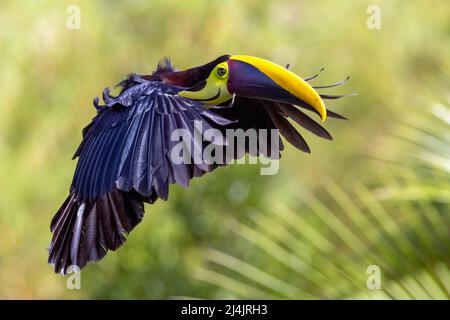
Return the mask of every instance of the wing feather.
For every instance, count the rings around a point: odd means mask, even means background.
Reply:
[[[181,185],[186,186],[189,179],[198,174],[198,170],[205,172],[211,171],[215,167],[204,163],[194,164],[187,164],[183,166],[195,166],[199,170],[184,168],[180,165],[176,165],[176,179],[173,175],[173,170],[169,155],[169,149],[175,144],[170,141],[170,133],[175,129],[187,129],[193,138],[196,129],[192,126],[195,120],[202,121],[203,125],[202,131],[214,127],[230,123],[230,121],[210,111],[204,109],[201,104],[188,99],[182,98],[174,94],[174,89],[158,82],[146,81],[126,90],[117,97],[111,97],[107,89],[104,94],[105,106],[99,106],[100,110],[99,115],[95,117],[83,140],[81,150],[77,151],[79,161],[73,181],[73,192],[82,199],[91,200],[106,192],[111,191],[116,187],[123,191],[135,190],[144,197],[151,197],[155,195],[167,200],[169,184],[179,181]],[[203,142],[191,141],[196,151],[201,153],[204,147]],[[197,174],[188,175],[189,171]]]
[[[273,122],[280,132],[286,139],[288,141],[294,146],[300,150],[305,152],[310,153],[310,149],[308,145],[304,139],[299,133],[285,117],[279,113],[276,109],[269,105],[266,109]]]
[[[194,136],[194,120],[203,122],[202,132],[209,128],[230,124],[230,121],[210,111],[204,109],[202,104],[176,95],[178,89],[159,82],[145,80],[134,77],[132,82],[116,97],[111,96],[108,89],[104,90],[103,97],[105,105],[100,106],[97,99],[93,100],[99,113],[83,131],[83,139],[74,156],[79,158],[72,183],[69,196],[55,216],[51,225],[53,236],[49,251],[49,262],[55,265],[55,271],[66,273],[72,264],[82,267],[89,261],[102,259],[108,251],[117,249],[126,239],[126,235],[141,221],[144,210],[143,201],[153,203],[158,198],[167,199],[169,194],[169,185],[176,182],[186,188],[191,178],[212,170],[217,166],[194,162],[178,164],[172,163],[170,156],[171,149],[177,143],[170,140],[173,129],[187,129],[192,140]],[[201,152],[208,142],[199,142],[186,141]]]
[[[278,103],[277,105],[284,115],[291,118],[301,126],[320,137],[330,140],[332,140],[332,136],[319,124],[312,119],[304,113],[292,105],[282,103]]]

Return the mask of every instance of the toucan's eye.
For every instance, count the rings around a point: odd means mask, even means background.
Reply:
[[[226,68],[222,67],[219,67],[217,70],[217,75],[221,77],[225,76],[227,72]]]

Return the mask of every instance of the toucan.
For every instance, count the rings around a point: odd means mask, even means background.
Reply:
[[[171,132],[177,129],[184,129],[194,137],[194,122],[200,121],[204,124],[203,129],[213,128],[222,132],[229,129],[255,130],[276,129],[278,140],[282,136],[295,147],[305,152],[310,152],[308,145],[289,119],[318,136],[330,140],[331,136],[322,126],[298,108],[316,113],[322,122],[328,117],[342,119],[346,118],[326,108],[324,99],[337,99],[344,95],[319,94],[316,89],[334,87],[346,82],[348,78],[327,86],[313,87],[307,82],[317,77],[320,72],[304,80],[289,70],[289,66],[284,67],[265,59],[246,55],[223,55],[208,63],[184,70],[175,69],[168,58],[163,58],[152,75],[131,74],[117,85],[121,88],[117,96],[113,96],[108,87],[103,90],[103,105],[96,96],[93,103],[97,112],[90,124],[83,129],[81,143],[72,158],[78,160],[68,197],[52,219],[50,229],[53,234],[49,249],[49,262],[57,273],[65,273],[83,268],[88,262],[101,260],[109,250],[117,250],[125,241],[130,231],[143,219],[144,203],[153,203],[158,199],[168,200],[169,185],[176,183],[186,188],[191,180],[224,164],[193,161],[178,164],[171,160],[170,151],[175,143],[171,138]],[[213,141],[206,141],[196,145],[201,150]],[[258,154],[274,156],[267,153],[257,151]],[[226,139],[222,147],[227,148]]]

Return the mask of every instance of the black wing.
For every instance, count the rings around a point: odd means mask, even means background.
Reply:
[[[332,137],[323,127],[294,105],[273,101],[236,97],[233,106],[229,108],[223,107],[213,109],[214,112],[233,121],[230,125],[226,126],[225,129],[254,129],[258,131],[261,129],[276,129],[279,131],[272,133],[277,135],[279,140],[280,146],[279,150],[282,151],[284,147],[279,134],[285,138],[290,143],[302,151],[310,153],[310,149],[304,138],[292,124],[288,119],[291,119],[307,130],[320,137],[331,141]],[[271,154],[270,144],[267,149],[259,149],[259,140],[256,155],[262,155],[270,157],[279,157],[279,154]],[[327,112],[329,117],[341,119],[346,118],[334,112],[328,110]],[[245,140],[245,146],[242,146],[246,152],[250,152],[249,140]],[[306,104],[301,106],[306,109],[318,113],[310,106]],[[272,139],[269,133],[268,142],[277,140]],[[235,145],[243,141],[234,141]],[[243,155],[235,152],[238,157]]]
[[[151,199],[155,196],[167,200],[169,183],[177,183],[186,187],[193,176],[198,176],[213,169],[215,165],[195,164],[175,165],[171,162],[169,152],[178,141],[171,141],[171,133],[176,129],[186,129],[193,137],[194,133],[194,120],[201,121],[203,131],[211,128],[225,125],[231,122],[203,108],[203,104],[176,95],[177,89],[158,82],[143,80],[141,84],[131,87],[115,98],[109,96],[108,91],[104,93],[105,106],[99,106],[100,111],[93,121],[85,135],[82,143],[75,155],[80,157],[73,181],[73,191],[85,200],[91,200],[108,191],[112,190],[114,186],[123,191],[129,191],[133,189],[143,196]]]
[[[168,199],[169,184],[176,183],[186,187],[194,176],[199,176],[216,168],[216,164],[194,163],[175,164],[171,160],[169,152],[178,141],[171,141],[171,133],[176,129],[184,129],[194,138],[194,120],[202,121],[202,130],[228,125],[230,121],[202,107],[202,104],[176,95],[180,88],[168,86],[160,82],[151,81],[135,76],[132,80],[133,85],[126,87],[118,97],[111,97],[107,88],[102,95],[106,105],[98,106],[98,99],[93,102],[99,111],[90,125],[83,130],[83,140],[73,158],[79,157],[69,196],[52,221],[51,226],[53,237],[50,247],[49,262],[55,265],[55,272],[67,272],[68,266],[75,265],[81,268],[89,261],[101,259],[108,250],[115,250],[126,240],[126,236],[142,218],[144,209],[143,202],[153,203],[157,198]],[[202,142],[201,147],[192,139],[192,147],[203,149],[208,142]]]

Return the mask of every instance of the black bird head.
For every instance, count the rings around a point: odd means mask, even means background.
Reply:
[[[319,93],[304,80],[286,68],[265,59],[244,55],[224,55],[205,65],[185,70],[177,73],[177,79],[190,79],[189,88],[179,92],[180,96],[196,100],[211,105],[218,105],[229,101],[233,96],[276,101],[310,107],[320,115],[322,122],[326,119],[327,111],[324,103]]]

